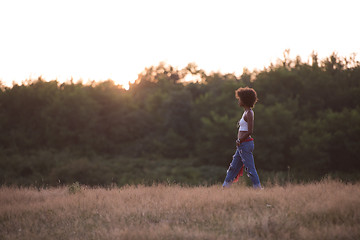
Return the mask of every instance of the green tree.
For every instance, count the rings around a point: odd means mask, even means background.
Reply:
[[[328,110],[318,113],[318,118],[309,120],[301,123],[302,131],[299,137],[299,144],[292,147],[293,158],[298,168],[305,168],[313,172],[344,171],[360,170],[360,164],[357,160],[357,157],[360,153],[360,111],[359,107],[351,110],[345,108],[342,112],[333,112],[332,110]]]

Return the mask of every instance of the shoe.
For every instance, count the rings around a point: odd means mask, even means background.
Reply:
[[[232,184],[232,182],[227,182],[225,180],[222,186],[223,190],[225,188],[229,188]]]
[[[254,189],[263,190],[264,188],[260,185],[254,185],[253,187]]]

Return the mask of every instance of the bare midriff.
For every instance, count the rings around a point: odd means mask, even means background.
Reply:
[[[238,139],[241,139],[246,136],[248,132],[246,131],[239,131],[238,134]],[[247,137],[252,137],[250,135]]]

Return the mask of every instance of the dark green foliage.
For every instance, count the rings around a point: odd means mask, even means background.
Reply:
[[[164,64],[144,70],[127,91],[110,80],[93,84],[47,82],[42,79],[9,88],[0,84],[0,183],[13,184],[57,184],[78,182],[82,184],[96,185],[137,183],[157,181],[174,181],[192,184],[221,181],[234,153],[237,134],[236,124],[243,112],[237,105],[234,92],[238,87],[253,86],[258,94],[259,101],[255,107],[255,161],[259,171],[278,171],[297,176],[323,175],[332,172],[351,174],[359,172],[360,126],[360,64],[353,58],[340,58],[334,54],[321,62],[313,55],[311,64],[302,62],[299,58],[292,60],[287,57],[278,64],[258,72],[245,69],[243,75],[238,78],[232,74],[212,73],[208,75],[191,63],[180,71]],[[189,83],[183,81],[187,74],[197,75],[201,80]]]

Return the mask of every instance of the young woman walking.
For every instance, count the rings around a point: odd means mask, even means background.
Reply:
[[[238,100],[238,103],[240,107],[244,108],[244,112],[239,122],[238,139],[237,137],[236,144],[237,148],[232,161],[227,171],[227,174],[222,187],[230,187],[231,184],[238,181],[239,176],[242,176],[243,168],[244,168],[251,180],[254,188],[262,188],[255,166],[253,155],[254,145],[254,139],[250,136],[253,132],[254,126],[254,113],[252,109],[257,101],[257,95],[255,90],[251,88],[245,87],[247,88],[240,88],[235,91],[235,95]]]

